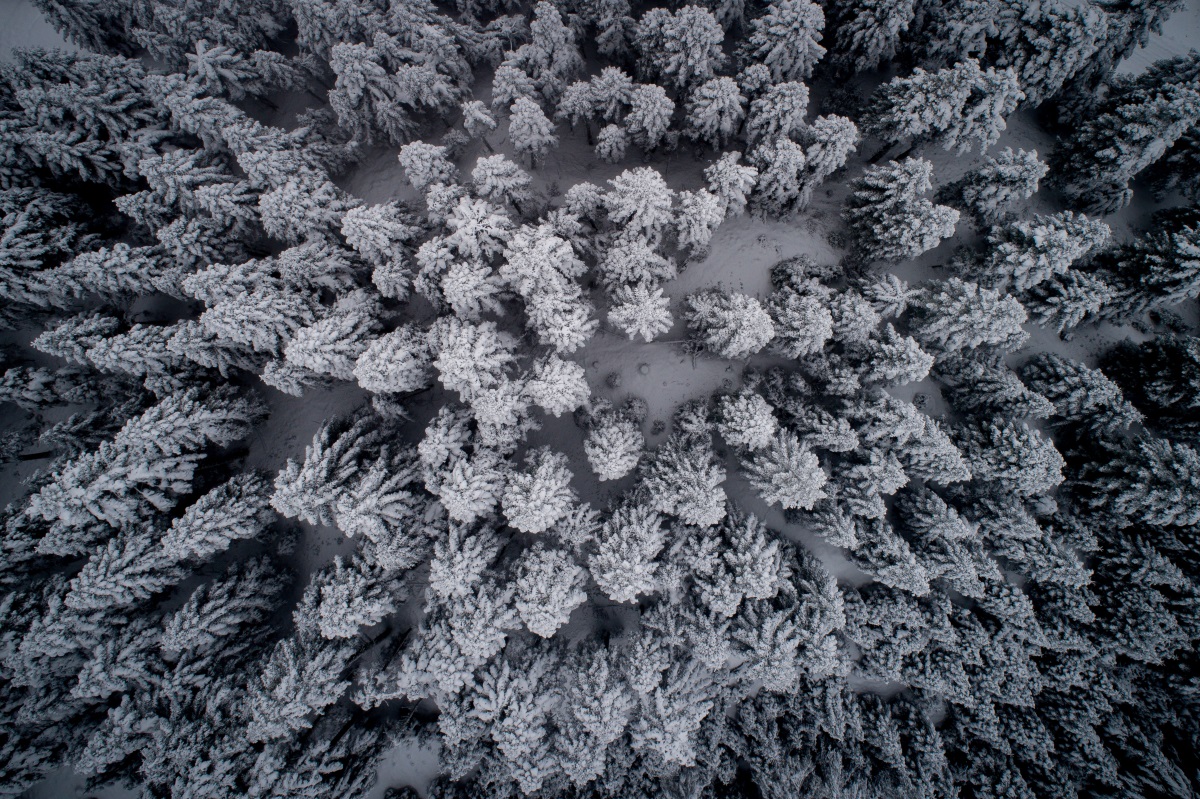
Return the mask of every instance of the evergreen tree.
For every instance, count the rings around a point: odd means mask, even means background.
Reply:
[[[719,357],[733,359],[746,357],[759,351],[771,341],[776,332],[770,316],[758,301],[746,295],[735,293],[725,293],[715,288],[690,295],[687,299],[688,311],[688,325],[696,334],[705,347]]]
[[[531,164],[535,168],[543,162],[546,154],[558,145],[558,138],[554,131],[554,125],[545,115],[539,105],[528,98],[519,98],[513,104],[510,110],[509,137],[517,153],[529,156]]]
[[[725,492],[720,486],[725,477],[724,470],[713,462],[713,455],[708,444],[690,442],[677,434],[658,449],[643,469],[642,483],[649,495],[653,508],[660,512],[675,515],[688,524],[707,526],[718,523],[725,515]]]
[[[724,220],[725,209],[721,200],[703,188],[695,192],[683,191],[679,193],[679,208],[677,224],[677,242],[679,247],[695,256],[706,251],[709,243],[716,230]]]
[[[1041,353],[1021,367],[1020,374],[1029,386],[1053,404],[1055,418],[1067,424],[1080,424],[1097,433],[1114,434],[1140,421],[1143,415],[1125,399],[1119,386],[1098,369],[1091,369],[1078,362],[1050,353]]]
[[[657,590],[659,565],[655,559],[665,546],[665,535],[661,528],[662,520],[658,513],[643,505],[632,504],[616,507],[605,521],[598,535],[596,552],[589,558],[587,566],[592,578],[610,599],[616,602],[632,602],[641,594],[649,594]]]
[[[1065,274],[1073,264],[1093,251],[1104,248],[1111,234],[1110,228],[1103,222],[1090,220],[1084,215],[1067,211],[1058,214],[1019,220],[992,228],[988,236],[989,251],[979,269],[991,286],[1025,291],[1055,276]]]
[[[1193,54],[1154,63],[1142,76],[1115,80],[1107,97],[1080,120],[1078,130],[1060,154],[1056,176],[1071,203],[1110,213],[1126,206],[1132,198],[1129,181],[1156,161],[1187,131],[1195,126],[1200,118],[1200,86],[1196,75],[1200,55]]]
[[[1194,487],[1200,455],[1189,445],[1158,438],[1141,437],[1132,446],[1114,454],[1111,460],[1093,463],[1085,472],[1085,482],[1091,492],[1088,501],[1091,506],[1132,522],[1161,527],[1190,527],[1200,519],[1200,506],[1196,501],[1197,494]]]
[[[624,156],[628,143],[628,137],[624,129],[615,124],[610,124],[601,129],[596,138],[596,155],[605,162],[612,164],[619,162]]]
[[[898,3],[888,3],[877,0],[856,0],[856,2],[830,10],[835,33],[831,60],[840,71],[850,73],[873,71],[882,63],[894,59],[900,44],[902,34],[908,31],[914,20],[916,5],[909,0]]]
[[[952,357],[939,360],[936,371],[943,384],[943,394],[953,406],[963,412],[984,416],[1047,418],[1053,413],[1053,406],[1048,399],[1025,387],[1015,373],[1002,363],[966,357]]]
[[[984,222],[991,224],[1014,212],[1038,190],[1039,183],[1049,171],[1049,167],[1038,159],[1036,150],[1028,150],[1006,148],[995,156],[987,156],[982,166],[968,173],[961,183],[961,196],[968,209]]]
[[[530,631],[544,638],[549,638],[568,621],[572,611],[586,600],[587,596],[581,589],[586,573],[564,552],[546,548],[540,544],[524,552],[518,566],[515,607],[522,620]]]
[[[377,393],[405,393],[421,390],[431,385],[433,376],[429,346],[422,332],[410,325],[404,325],[396,330],[368,343],[354,363],[353,376],[364,389]]]
[[[723,396],[718,403],[718,418],[717,429],[726,442],[737,448],[751,451],[760,450],[769,445],[778,429],[778,422],[774,416],[772,408],[761,395],[751,391],[745,390],[739,394]]]
[[[750,36],[744,44],[746,61],[763,64],[770,70],[773,82],[805,80],[811,77],[813,67],[825,55],[825,48],[820,45],[825,24],[825,15],[820,5],[805,0],[772,0],[765,14],[751,24]]]
[[[404,170],[407,182],[419,192],[423,192],[436,183],[453,184],[458,180],[458,169],[449,159],[449,153],[445,146],[429,144],[425,142],[419,141],[401,147],[398,156],[399,161]]]
[[[577,498],[569,486],[572,474],[567,467],[567,457],[544,448],[529,453],[526,457],[530,472],[516,472],[510,477],[502,499],[505,516],[512,527],[527,533],[541,533],[552,527],[567,511]]]
[[[751,103],[746,131],[748,141],[770,140],[778,137],[795,138],[808,127],[806,119],[809,102],[809,88],[801,82],[785,82],[771,86]]]
[[[799,205],[806,206],[810,201],[813,190],[844,165],[855,150],[860,138],[857,126],[849,118],[833,115],[819,117],[804,131],[802,139],[805,144],[806,165],[804,182]]]
[[[586,380],[583,367],[576,363],[564,360],[555,355],[550,355],[537,361],[534,365],[531,379],[525,384],[524,393],[533,403],[539,406],[546,412],[557,417],[565,412],[572,411],[584,405],[589,399],[590,389]]]
[[[669,309],[670,305],[669,299],[663,296],[662,288],[649,288],[643,281],[632,285],[620,286],[613,292],[613,304],[608,316],[609,322],[623,331],[632,341],[639,335],[648,342],[671,329],[673,322]]]
[[[649,246],[656,246],[661,240],[662,234],[674,220],[672,210],[673,194],[660,172],[648,167],[625,171],[608,182],[612,188],[602,195],[602,203],[611,222],[621,229],[621,238],[627,241],[640,235]]]
[[[924,344],[948,352],[987,347],[1010,351],[1019,349],[1029,335],[1020,327],[1026,321],[1026,314],[1019,302],[1010,296],[953,278],[926,289],[913,307],[911,322],[915,337]]]
[[[633,43],[639,54],[638,64],[639,72],[654,82],[673,85],[680,89],[711,79],[727,59],[721,48],[725,33],[709,10],[690,4],[672,13],[664,9],[651,9],[642,16],[633,35]]]
[[[746,199],[755,186],[759,171],[753,166],[739,164],[740,152],[730,152],[724,154],[704,171],[709,190],[724,202],[727,216],[740,216],[745,209]]]
[[[590,465],[600,481],[620,479],[631,472],[638,464],[645,445],[645,440],[636,421],[627,414],[615,410],[610,407],[602,407],[592,411],[588,434],[584,444],[584,450]]]
[[[631,91],[629,101],[630,109],[624,121],[625,127],[634,143],[648,153],[658,148],[669,128],[675,109],[675,103],[670,98],[663,87],[656,84],[638,84]]]
[[[790,431],[780,430],[766,447],[755,452],[743,465],[748,482],[768,504],[778,504],[785,509],[801,508],[810,511],[826,494],[822,489],[827,481],[827,475],[821,468],[818,458]]]
[[[1030,497],[1051,491],[1062,482],[1064,462],[1051,440],[1042,436],[1040,432],[1022,424],[1008,421],[993,420],[979,423],[962,429],[959,438],[961,447],[975,479],[981,481],[996,482],[1019,496]]]
[[[938,245],[940,241],[952,235],[958,219],[958,212],[948,207],[935,205],[920,196],[932,188],[932,163],[923,160],[908,158],[901,162],[871,167],[854,183],[855,191],[846,204],[844,215],[858,239],[860,247],[872,258],[894,260],[912,258]]]
[[[1122,311],[1158,306],[1175,305],[1200,295],[1200,216],[1192,209],[1157,212],[1152,219],[1153,228],[1142,237],[1119,248],[1111,257],[1118,279],[1129,296],[1121,298]]]
[[[719,148],[738,131],[745,117],[746,98],[742,95],[737,84],[732,78],[718,77],[709,80],[694,89],[689,96],[686,110],[688,135],[694,139],[706,141],[714,148]]]
[[[768,213],[781,215],[795,208],[805,196],[805,180],[807,169],[807,161],[804,148],[787,138],[778,138],[758,146],[750,157],[758,169],[758,174],[754,197],[756,206]]]
[[[820,353],[833,334],[833,317],[823,297],[818,294],[800,293],[785,286],[773,293],[767,306],[775,327],[775,337],[771,343],[771,348],[787,358],[799,358]]]
[[[339,126],[349,135],[369,143],[381,138],[394,144],[404,143],[416,131],[416,125],[409,113],[412,98],[399,76],[388,69],[386,55],[377,48],[357,43],[343,43],[332,46],[330,53],[330,67],[336,76],[336,83],[329,96],[330,107],[337,115]]]

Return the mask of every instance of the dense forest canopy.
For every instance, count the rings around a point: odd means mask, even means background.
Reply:
[[[0,795],[53,790],[67,775],[161,799],[401,797],[971,799],[1191,798],[1200,793],[1200,206],[1200,52],[1180,53],[1129,75],[1116,70],[1183,7],[1180,0],[697,0],[690,4],[592,0],[30,0],[75,51],[16,49],[0,68],[0,619]],[[433,753],[437,772],[380,782],[381,766],[413,752]]]

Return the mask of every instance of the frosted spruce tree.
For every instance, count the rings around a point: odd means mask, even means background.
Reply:
[[[727,59],[721,48],[725,35],[719,23],[707,9],[693,5],[686,5],[674,12],[659,8],[651,9],[641,17],[633,34],[633,43],[638,53],[638,73],[651,81],[681,89],[710,79]]]
[[[733,79],[726,77],[717,77],[709,80],[695,88],[689,96],[686,108],[686,129],[689,136],[698,141],[705,141],[714,148],[719,148],[731,139],[740,128],[744,119],[747,100]]]
[[[716,288],[690,295],[686,300],[688,324],[704,347],[719,357],[733,359],[746,357],[757,352],[767,345],[775,335],[774,325],[769,314],[757,300],[744,294],[722,292]]]
[[[959,215],[958,211],[945,206],[936,205],[920,196],[932,188],[933,164],[924,160],[907,158],[903,161],[871,167],[853,184],[855,191],[847,201],[843,214],[857,238],[858,244],[865,254],[873,259],[900,260],[914,257],[934,247],[953,234]]]
[[[766,13],[751,24],[750,34],[744,45],[746,60],[763,64],[770,70],[773,81],[807,80],[811,76],[814,65],[825,55],[825,48],[820,45],[825,25],[825,15],[820,5],[804,0],[774,0],[768,5]]]
[[[991,224],[1013,213],[1038,190],[1039,182],[1049,173],[1049,167],[1038,159],[1037,151],[1006,148],[998,154],[986,157],[983,166],[968,173],[960,183],[961,196],[968,209],[985,223]]]

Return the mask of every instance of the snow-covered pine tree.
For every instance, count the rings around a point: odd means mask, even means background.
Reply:
[[[407,324],[367,344],[354,363],[353,376],[363,388],[374,393],[391,393],[400,394],[423,390],[432,384],[433,374],[430,349],[424,333],[411,324]]]
[[[985,157],[984,164],[968,173],[960,183],[962,199],[968,209],[986,224],[991,224],[1014,212],[1038,190],[1039,183],[1048,173],[1049,167],[1038,159],[1037,151],[1007,148],[994,156]]]
[[[525,533],[539,533],[550,529],[568,510],[577,498],[570,486],[572,474],[567,467],[568,460],[564,454],[552,452],[549,448],[542,448],[527,453],[526,460],[529,471],[516,471],[510,477],[502,498],[504,514],[511,526]]]
[[[1045,419],[1055,411],[1048,399],[1026,387],[1012,370],[1001,361],[958,356],[939,358],[936,369],[936,375],[943,385],[943,396],[960,412],[987,417],[994,416]]]
[[[306,446],[302,464],[290,458],[275,479],[271,506],[285,517],[301,519],[311,524],[333,525],[335,508],[339,499],[352,487],[364,461],[378,444],[380,434],[374,421],[365,415],[327,420],[314,435],[312,443]]]
[[[640,237],[649,247],[656,247],[661,241],[663,235],[674,221],[672,206],[674,194],[659,171],[649,167],[642,167],[625,171],[608,182],[611,188],[602,195],[602,202],[610,221],[621,230],[619,238],[626,241],[635,240]]]
[[[679,209],[676,227],[678,247],[695,257],[706,252],[710,241],[717,229],[724,220],[725,207],[720,198],[704,189],[700,189],[695,192],[683,191],[679,193]]]
[[[540,543],[522,553],[517,567],[515,608],[528,629],[540,637],[549,638],[568,621],[572,611],[587,600],[587,594],[581,589],[586,580],[586,572],[566,553],[560,550],[547,548]]]
[[[625,128],[634,143],[646,152],[654,151],[662,141],[670,126],[675,109],[675,103],[670,98],[663,87],[656,84],[637,84],[631,91],[629,100],[630,110],[624,121]]]
[[[1069,211],[1056,214],[1018,220],[994,227],[988,234],[989,249],[978,269],[985,283],[992,287],[1026,291],[1051,278],[1065,274],[1074,263],[1105,246],[1112,232],[1106,223]]]
[[[1118,306],[1121,312],[1129,313],[1149,307],[1174,306],[1200,295],[1200,216],[1194,209],[1171,209],[1158,212],[1152,217],[1152,227],[1141,237],[1120,247],[1112,256],[1117,279],[1124,291]]]
[[[682,89],[710,79],[726,60],[722,47],[724,32],[715,18],[706,8],[688,4],[674,12],[659,8],[650,9],[639,20],[633,36],[633,43],[638,53],[638,70],[644,79]]]
[[[460,393],[467,400],[480,390],[495,386],[512,362],[515,343],[509,335],[498,331],[494,323],[487,321],[476,324],[461,321],[455,317],[442,317],[430,328],[428,340],[434,357],[432,362],[444,387]]]
[[[591,413],[589,431],[584,443],[584,450],[590,465],[600,481],[620,479],[629,473],[637,466],[645,445],[645,440],[636,421],[627,414],[606,405],[595,408]]]
[[[851,154],[856,150],[860,137],[857,126],[848,118],[835,115],[817,117],[803,132],[801,139],[805,146],[805,167],[803,185],[798,203],[800,207],[807,206],[814,190],[835,172],[843,167]]]
[[[416,124],[409,114],[414,101],[397,74],[388,69],[385,54],[375,47],[357,43],[340,43],[331,48],[329,64],[336,77],[335,85],[329,95],[330,106],[337,115],[339,126],[349,135],[369,143],[380,139],[395,144],[403,143],[416,131]]]
[[[355,379],[355,362],[366,349],[377,324],[368,308],[350,308],[346,310],[337,310],[312,324],[297,330],[283,350],[288,363],[305,371],[320,375],[328,375],[339,380],[351,381]]]
[[[920,196],[932,188],[932,163],[921,159],[907,158],[903,161],[869,167],[861,178],[854,182],[855,191],[847,202],[843,214],[857,237],[859,245],[869,257],[876,259],[899,260],[916,257],[952,235],[959,216],[957,211],[948,207],[936,205]]]
[[[787,138],[779,137],[759,145],[751,154],[751,159],[758,170],[753,203],[761,212],[778,216],[788,213],[798,205],[805,193],[805,176],[807,168],[807,160],[803,147]]]
[[[771,0],[765,14],[752,22],[750,33],[744,44],[744,57],[747,62],[765,64],[775,82],[805,80],[811,77],[813,68],[826,52],[820,44],[825,26],[825,16],[821,6],[808,0]]]
[[[833,334],[833,318],[827,305],[828,298],[819,294],[801,293],[787,286],[778,289],[772,294],[767,306],[775,327],[775,337],[771,343],[771,349],[789,358],[798,358],[819,353]]]
[[[773,409],[759,393],[744,389],[741,393],[723,396],[718,402],[717,417],[717,428],[724,440],[735,448],[753,451],[762,449],[770,444],[778,429],[778,422],[773,413]]]
[[[740,216],[744,211],[748,197],[755,186],[758,176],[758,170],[754,166],[739,164],[740,152],[727,152],[705,169],[705,176],[710,191],[724,202],[727,216]]]
[[[916,5],[913,0],[902,0],[894,3],[881,0],[855,0],[830,9],[831,25],[834,31],[831,61],[842,73],[855,73],[872,71],[882,63],[894,59],[901,42],[901,35],[908,31],[914,20]]]
[[[497,121],[484,103],[478,100],[468,100],[462,104],[461,108],[464,128],[471,137],[477,139],[482,139],[497,127]]]
[[[994,419],[962,427],[959,432],[959,444],[976,481],[993,483],[1024,498],[1053,491],[1063,480],[1064,461],[1051,440],[1023,423]]]
[[[547,413],[557,417],[563,413],[573,411],[587,403],[590,396],[590,389],[587,382],[584,369],[580,364],[565,360],[552,354],[538,360],[534,363],[531,376],[524,386],[524,395],[532,402],[540,407]]]
[[[625,504],[614,509],[606,519],[597,536],[596,550],[588,560],[587,566],[592,578],[606,595],[615,602],[632,602],[640,595],[653,593],[658,587],[658,564],[655,559],[666,544],[661,517],[655,510],[641,504]]]
[[[872,336],[866,344],[862,345],[867,367],[861,377],[864,382],[878,382],[887,385],[901,385],[924,380],[935,361],[934,355],[924,352],[914,338],[897,333],[889,322],[880,334]]]
[[[601,129],[596,137],[596,155],[606,163],[615,164],[623,158],[628,144],[628,136],[623,128],[615,124],[609,124]]]
[[[1071,202],[1104,213],[1112,213],[1126,206],[1133,196],[1128,183],[1147,167],[1160,159],[1180,137],[1200,121],[1200,88],[1196,76],[1200,54],[1191,54],[1157,62],[1140,76],[1114,79],[1106,97],[1079,120],[1076,132],[1057,155],[1055,178]]]
[[[1054,420],[1073,425],[1081,425],[1098,434],[1115,434],[1142,420],[1142,414],[1125,399],[1120,387],[1098,369],[1091,369],[1078,362],[1053,353],[1041,353],[1025,364],[1019,372],[1031,389],[1054,404]]]
[[[1090,464],[1083,479],[1090,490],[1087,502],[1094,508],[1137,523],[1159,527],[1189,527],[1200,521],[1200,505],[1197,501],[1196,480],[1200,472],[1200,456],[1192,446],[1160,438],[1141,437],[1130,446],[1125,446],[1110,460]]]
[[[547,118],[539,105],[531,99],[522,97],[516,100],[510,107],[509,138],[518,154],[528,156],[532,167],[537,168],[544,160],[547,153],[559,145],[553,122]]]
[[[1039,324],[1055,328],[1060,333],[1087,321],[1095,321],[1107,316],[1118,316],[1128,309],[1128,296],[1118,291],[1097,274],[1071,269],[1065,274],[1043,282],[1026,293],[1021,300],[1029,313]]]
[[[929,73],[918,67],[911,76],[896,78],[878,90],[868,111],[867,129],[890,145],[909,139],[918,141],[940,136],[946,149],[956,148],[959,153],[967,152],[977,139],[982,151],[994,143],[1005,128],[1005,117],[1012,113],[1024,97],[1013,69],[981,68],[978,60],[966,59],[949,68]]]
[[[269,507],[270,482],[261,473],[245,472],[209,491],[187,508],[183,515],[173,521],[159,543],[164,556],[172,562],[194,561],[201,562],[226,549],[235,541],[254,538],[262,534],[275,515]]]
[[[694,140],[708,142],[713,148],[718,149],[731,139],[740,128],[745,117],[746,100],[735,81],[728,77],[715,77],[698,86],[690,93],[686,108],[686,132]]]
[[[431,186],[438,183],[453,184],[458,180],[458,168],[450,161],[448,151],[445,146],[418,141],[401,147],[398,156],[399,161],[404,170],[405,180],[419,192],[424,192]]]
[[[746,128],[747,140],[752,143],[781,137],[796,139],[808,127],[806,118],[809,102],[809,88],[803,83],[789,81],[772,85],[752,101]]]
[[[925,345],[948,353],[981,347],[996,348],[1005,351],[1014,351],[1020,348],[1029,336],[1021,327],[1027,319],[1026,311],[1015,298],[956,278],[951,278],[924,288],[921,298],[912,306],[910,321],[915,337]]]
[[[521,202],[529,197],[532,177],[515,163],[500,154],[479,158],[471,174],[473,186],[476,194],[486,200],[499,204],[510,202],[519,209]]]
[[[750,296],[738,293],[728,293],[718,289],[709,289],[688,296],[686,301],[688,325],[707,349],[719,357],[734,359],[744,358],[757,352],[769,343],[775,334],[774,325],[769,314],[757,300]]]
[[[764,501],[770,504],[778,504],[786,510],[798,508],[810,510],[827,494],[822,490],[827,481],[827,474],[821,469],[820,460],[791,430],[778,430],[766,446],[743,460],[743,468],[746,479]]]
[[[702,441],[689,441],[684,435],[676,434],[652,454],[642,470],[642,485],[648,493],[652,507],[659,512],[675,515],[687,524],[709,526],[718,523],[725,515],[725,493],[721,486],[725,478],[725,470],[715,463],[711,445]]]
[[[201,325],[212,334],[250,347],[258,353],[281,354],[284,346],[299,330],[316,321],[315,303],[302,294],[284,291],[266,285],[211,305],[199,318]]]

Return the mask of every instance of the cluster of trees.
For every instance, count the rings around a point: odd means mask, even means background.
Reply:
[[[431,796],[1189,796],[1197,791],[1200,568],[1193,546],[1200,515],[1200,340],[1172,308],[1200,297],[1200,215],[1189,205],[1156,213],[1147,231],[1117,241],[1101,216],[1129,204],[1135,177],[1195,202],[1200,86],[1195,52],[1123,78],[1113,71],[1180,3],[956,2],[711,1],[636,9],[628,0],[457,0],[452,9],[423,0],[34,0],[80,54],[18,50],[0,72],[0,295],[2,448],[11,503],[0,516],[0,793],[17,795],[59,767],[169,797],[360,797],[372,788],[379,758],[393,745],[437,742],[442,769]],[[733,216],[801,213],[867,140],[880,150],[852,179],[841,212],[852,254],[838,266],[795,257],[775,265],[766,298],[709,286],[672,301],[671,282]],[[645,343],[686,327],[684,353],[737,362],[741,379],[677,408],[668,428],[648,430],[646,402],[594,397],[581,358],[603,329]],[[245,468],[268,409],[338,383],[357,384],[367,400],[330,418],[275,474]],[[548,194],[538,173],[571,132],[614,165],[692,144],[707,163],[701,188],[679,189],[649,164]],[[1150,321],[1172,326],[1083,361],[1027,348],[1030,321],[1066,333],[1081,325]],[[337,183],[373,147],[393,147],[412,200],[363,203]],[[1060,141],[1045,163],[1034,150],[993,150],[1015,110],[1038,108]],[[979,241],[941,259],[954,274],[910,285],[885,267],[934,251],[969,219]],[[860,105],[817,115],[829,84],[895,62],[901,70]],[[583,459],[529,439],[548,415],[576,420]],[[924,147],[982,154],[961,180],[941,187]],[[311,563],[296,549],[305,525],[344,538],[332,563]],[[320,100],[288,129],[258,121],[279,97]],[[1025,211],[1044,180],[1072,207],[1036,215]],[[811,531],[824,560],[794,540]],[[780,511],[790,536],[759,518]],[[433,414],[413,424],[414,399]]]

